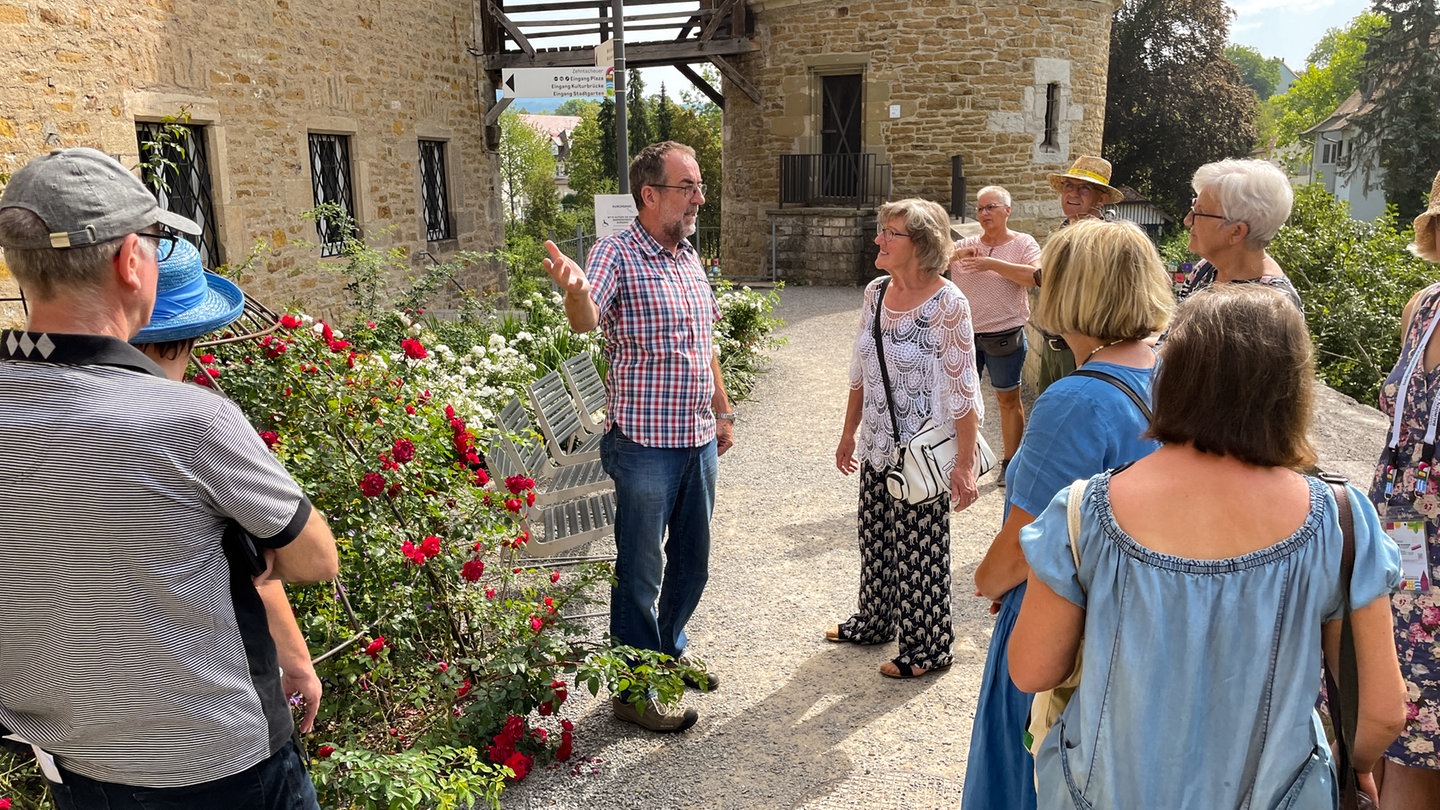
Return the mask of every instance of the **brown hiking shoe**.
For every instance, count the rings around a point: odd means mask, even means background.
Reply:
[[[615,716],[619,719],[658,733],[677,733],[687,730],[698,721],[698,713],[693,709],[682,709],[677,706],[670,707],[662,706],[652,699],[647,699],[639,705],[632,704],[618,697],[612,697],[612,709]]]

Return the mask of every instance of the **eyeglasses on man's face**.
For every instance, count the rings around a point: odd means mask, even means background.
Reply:
[[[1067,194],[1072,193],[1082,194],[1087,193],[1096,193],[1096,187],[1089,183],[1066,180],[1061,183],[1062,192]]]
[[[1001,209],[1008,209],[1010,206],[1003,204],[993,203],[978,207],[977,213],[984,213]]]
[[[157,262],[169,260],[174,250],[175,245],[180,238],[176,235],[168,233],[160,233],[138,232],[137,236],[156,240],[156,258]]]
[[[897,238],[910,238],[911,234],[895,231],[885,227],[881,227],[877,229],[877,235],[887,242],[892,241]]]
[[[691,198],[697,195],[704,197],[707,193],[707,184],[702,182],[698,184],[690,183],[686,183],[678,185],[660,184],[647,184],[653,187],[660,188],[681,190],[684,197]]]
[[[1201,212],[1196,209],[1196,205],[1198,202],[1198,197],[1193,197],[1190,204],[1189,215],[1192,217],[1212,218],[1223,221],[1227,221],[1227,217],[1221,215],[1205,213]]]

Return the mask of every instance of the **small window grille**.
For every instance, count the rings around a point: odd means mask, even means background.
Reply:
[[[1046,92],[1046,102],[1044,122],[1044,131],[1042,145],[1046,147],[1058,147],[1059,93],[1059,83],[1052,82],[1047,85]]]
[[[142,178],[164,209],[187,217],[202,227],[200,235],[182,235],[195,244],[206,266],[213,268],[223,263],[217,233],[212,181],[208,157],[206,132],[204,126],[154,122],[136,122],[136,131],[138,150],[142,166]]]
[[[420,140],[419,145],[422,204],[428,241],[433,242],[451,238],[453,234],[449,207],[445,157],[446,145],[444,141]]]
[[[313,198],[316,206],[331,202],[339,208],[344,220],[338,221],[329,217],[316,217],[316,225],[321,244],[321,256],[326,257],[340,255],[343,251],[347,236],[358,236],[358,226],[355,222],[355,210],[351,177],[350,136],[310,132],[309,142],[312,176]]]

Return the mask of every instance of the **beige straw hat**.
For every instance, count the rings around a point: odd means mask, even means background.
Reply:
[[[1099,157],[1081,156],[1076,159],[1068,172],[1063,174],[1049,174],[1048,179],[1051,186],[1057,193],[1061,193],[1064,180],[1071,179],[1083,181],[1099,187],[1103,191],[1105,204],[1115,204],[1124,199],[1124,193],[1109,185],[1112,174],[1112,168],[1109,162]]]
[[[1440,262],[1440,251],[1437,251],[1436,234],[1437,222],[1436,217],[1440,217],[1440,172],[1437,172],[1429,197],[1429,205],[1426,211],[1414,219],[1415,243],[1410,247],[1413,253],[1432,262]]]

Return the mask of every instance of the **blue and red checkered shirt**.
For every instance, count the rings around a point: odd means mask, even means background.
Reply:
[[[636,221],[630,228],[597,241],[590,254],[587,268],[592,298],[599,312],[599,325],[605,336],[605,354],[609,369],[607,380],[607,429],[616,424],[633,442],[652,447],[695,447],[707,443],[716,435],[711,403],[715,388],[711,364],[714,354],[713,329],[721,314],[693,247],[684,239],[673,256]]]

